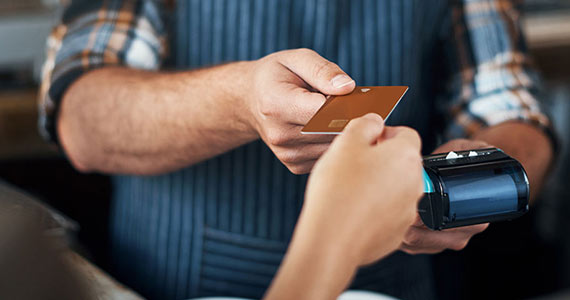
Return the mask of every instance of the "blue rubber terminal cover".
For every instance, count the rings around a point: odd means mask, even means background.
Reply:
[[[431,193],[435,192],[435,190],[433,184],[426,171],[423,168],[423,173],[424,189],[424,193]]]

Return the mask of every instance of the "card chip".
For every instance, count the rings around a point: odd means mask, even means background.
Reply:
[[[333,120],[329,123],[328,127],[331,128],[340,128],[344,127],[348,124],[349,120],[343,119],[336,119],[338,120]]]

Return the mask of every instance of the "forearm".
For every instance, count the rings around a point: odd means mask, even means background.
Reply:
[[[58,120],[58,134],[62,145],[73,164],[82,171],[97,171],[109,173],[155,174],[173,170],[196,163],[227,151],[257,138],[256,132],[251,128],[243,115],[245,109],[243,99],[246,91],[244,75],[247,71],[247,63],[235,63],[196,71],[173,73],[153,73],[124,68],[109,67],[89,72],[72,85],[64,95]]]
[[[520,161],[527,173],[529,178],[531,189],[531,200],[535,198],[541,187],[544,179],[553,159],[553,148],[549,139],[541,130],[531,125],[519,122],[509,122],[488,128],[474,135],[472,139],[481,140],[502,149],[508,154]]]

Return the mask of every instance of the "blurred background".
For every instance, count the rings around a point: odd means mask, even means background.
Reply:
[[[440,299],[570,299],[570,189],[570,153],[570,0],[526,0],[523,22],[529,47],[544,80],[543,96],[546,110],[550,112],[561,139],[559,159],[536,206],[524,217],[512,222],[494,224],[484,233],[476,237],[463,252],[445,252],[434,258],[436,280]],[[46,37],[57,20],[66,1],[54,0],[0,0],[0,200],[15,193],[49,210],[65,231],[67,239],[73,250],[105,271],[111,272],[107,252],[108,211],[111,188],[109,179],[105,176],[78,174],[58,150],[43,142],[37,131],[37,97]]]

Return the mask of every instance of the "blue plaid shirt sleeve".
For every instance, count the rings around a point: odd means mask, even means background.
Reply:
[[[42,84],[39,97],[39,106],[40,110],[39,123],[40,132],[48,141],[57,142],[56,125],[57,112],[62,96],[69,85],[89,70],[111,65],[122,65],[134,68],[152,70],[158,69],[167,51],[166,34],[161,17],[161,4],[156,1],[148,0],[131,1],[127,0],[75,0],[66,8],[61,22],[52,32],[47,41],[47,53],[42,75]]]
[[[450,83],[451,105],[444,106],[450,110],[444,115],[451,116],[445,134],[446,139],[450,139],[470,136],[483,128],[510,121],[519,121],[529,123],[543,130],[556,146],[556,139],[549,119],[542,110],[536,96],[539,85],[538,77],[532,68],[521,29],[518,2],[510,0],[458,0],[453,3],[451,14],[451,27],[449,39],[452,75]]]

